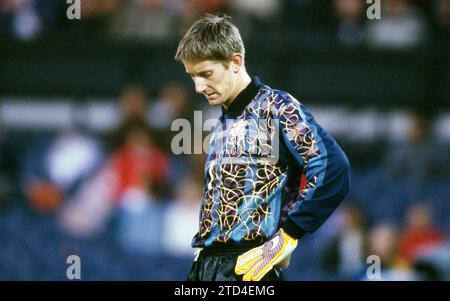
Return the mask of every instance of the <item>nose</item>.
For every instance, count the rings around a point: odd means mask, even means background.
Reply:
[[[195,88],[197,93],[202,93],[204,92],[206,88],[206,84],[204,79],[200,77],[196,77],[194,78]]]

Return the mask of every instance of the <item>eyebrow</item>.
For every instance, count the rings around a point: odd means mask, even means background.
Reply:
[[[207,69],[205,70],[203,70],[197,73],[198,74],[200,75],[205,74],[209,72],[213,72],[213,70]],[[186,73],[192,76],[193,75],[195,75],[191,73],[186,70]]]

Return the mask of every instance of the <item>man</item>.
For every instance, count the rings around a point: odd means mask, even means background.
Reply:
[[[314,232],[331,214],[341,202],[349,190],[349,166],[346,156],[333,139],[319,126],[306,108],[291,95],[283,91],[273,89],[261,83],[256,76],[252,81],[245,68],[245,49],[238,29],[232,24],[227,16],[206,15],[195,23],[180,41],[175,58],[184,64],[186,71],[194,80],[196,92],[203,94],[211,105],[222,105],[222,115],[211,137],[211,143],[205,167],[205,187],[203,191],[199,231],[192,240],[193,247],[201,250],[193,264],[188,280],[283,280],[281,269],[289,264],[290,255],[297,245],[297,241],[306,233]]]

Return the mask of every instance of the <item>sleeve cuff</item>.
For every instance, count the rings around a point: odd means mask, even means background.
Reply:
[[[288,220],[282,224],[281,227],[285,232],[287,234],[292,237],[296,239],[300,239],[301,238],[307,233],[304,231],[296,225],[296,224],[289,220]]]

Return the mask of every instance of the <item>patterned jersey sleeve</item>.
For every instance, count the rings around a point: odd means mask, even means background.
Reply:
[[[348,159],[343,151],[332,137],[322,129],[304,105],[288,94],[284,94],[278,103],[277,108],[281,138],[301,171],[306,179],[306,183],[296,197],[287,204],[287,218],[280,226],[291,236],[299,238],[305,234],[313,232],[319,228],[339,205],[350,189],[350,169]]]

